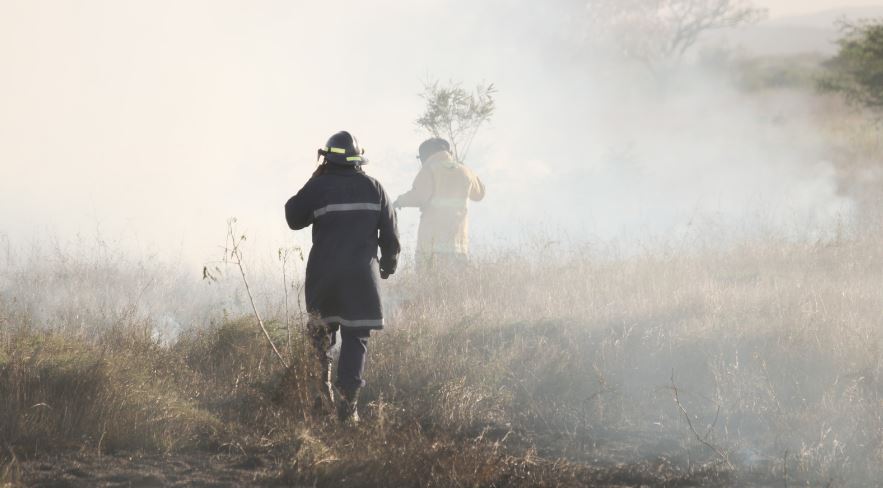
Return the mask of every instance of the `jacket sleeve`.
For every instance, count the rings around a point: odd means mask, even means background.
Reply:
[[[470,175],[472,180],[471,187],[469,193],[469,199],[476,201],[480,201],[486,196],[485,187],[481,180],[473,173]]]
[[[289,199],[285,205],[285,216],[289,227],[294,230],[300,230],[310,225],[313,221],[313,215],[316,208],[316,202],[314,196],[315,178],[311,178],[298,193]]]
[[[423,166],[413,182],[412,189],[398,197],[395,203],[396,207],[421,207],[429,202],[433,195],[434,189],[434,182],[431,171],[427,166]]]
[[[378,185],[381,196],[381,213],[379,225],[379,245],[381,253],[380,261],[380,267],[389,274],[393,274],[397,268],[398,256],[401,250],[397,225],[397,219],[396,212],[390,201],[389,197],[383,188]]]

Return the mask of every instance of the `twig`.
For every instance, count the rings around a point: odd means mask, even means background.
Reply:
[[[282,262],[282,271],[284,295],[285,321],[286,325],[289,357],[293,362],[293,352],[290,313],[289,312],[288,287],[286,268],[289,249],[279,249],[279,257]]]
[[[784,451],[783,460],[783,480],[784,488],[788,488],[788,468],[787,463],[789,452],[788,448]]]
[[[102,445],[105,438],[107,432],[106,430],[106,426],[105,424],[105,429],[102,429],[102,433],[99,439],[97,446],[97,454],[100,459],[102,455]]]
[[[720,405],[717,405],[717,409],[714,421],[709,426],[704,437],[706,439],[707,439],[711,436],[710,435],[714,429],[719,419],[720,407]]]
[[[299,326],[302,331],[306,329],[306,321],[303,319],[306,315],[303,308],[300,298],[303,294],[304,285],[299,282],[295,287],[295,294],[298,298],[297,302],[298,308],[298,314]]]
[[[709,442],[707,438],[711,431],[711,428],[703,439],[694,427],[689,415],[685,408],[680,401],[679,396],[679,391],[674,381],[674,370],[672,370],[670,381],[675,403],[686,420],[689,428],[692,433],[699,442],[708,448],[718,456],[731,469],[735,469],[734,468],[727,455],[722,449]],[[717,421],[717,417],[716,415],[715,424]]]

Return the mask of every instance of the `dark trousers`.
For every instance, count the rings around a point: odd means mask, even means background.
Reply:
[[[325,324],[316,320],[312,325],[312,339],[319,355],[319,359],[327,364],[331,364],[332,358],[331,351],[336,342],[336,333],[340,329],[341,342],[340,353],[338,361],[337,379],[335,385],[346,394],[351,394],[366,384],[362,376],[364,371],[368,340],[370,333],[370,329],[354,328],[332,324]]]

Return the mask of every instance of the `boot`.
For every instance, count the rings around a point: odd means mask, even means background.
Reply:
[[[320,360],[320,375],[318,385],[318,391],[314,403],[314,411],[318,414],[326,414],[331,412],[334,407],[334,394],[332,386],[332,368],[331,361]]]
[[[317,394],[315,398],[313,408],[315,414],[324,414],[331,413],[334,409],[334,395],[332,387],[332,360],[329,353],[333,344],[333,333],[323,321],[317,317],[312,316],[307,323],[307,329],[317,356],[316,367],[318,371]]]
[[[344,423],[350,423],[355,424],[360,421],[357,409],[357,404],[359,389],[359,387],[351,391],[345,391],[341,390],[337,404],[337,412],[339,420]]]

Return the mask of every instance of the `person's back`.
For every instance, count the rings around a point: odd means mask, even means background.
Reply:
[[[317,408],[322,409],[335,400],[331,383],[331,351],[336,339],[336,331],[340,330],[341,344],[336,385],[341,395],[337,413],[342,420],[358,420],[356,408],[358,392],[365,382],[362,377],[370,331],[384,328],[379,279],[385,279],[395,272],[400,249],[394,210],[381,184],[365,174],[360,167],[368,161],[362,157],[363,151],[354,137],[347,132],[339,132],[331,137],[325,147],[318,151],[326,160],[300,191],[285,204],[285,217],[290,228],[296,230],[312,225],[313,244],[307,265],[305,285],[305,298],[309,319],[308,328],[318,355],[321,381]],[[381,252],[379,261],[377,257],[378,246]]]
[[[378,246],[386,259],[393,259],[397,253],[398,242],[394,237],[394,221],[381,211],[391,209],[386,195],[379,183],[355,166],[329,165],[323,174],[311,178],[301,191],[298,198],[292,198],[286,206],[286,218],[291,229],[300,229],[312,224],[313,245],[308,260],[312,265],[306,274],[307,306],[319,310],[335,310],[332,315],[321,317],[328,322],[330,318],[343,325],[357,324],[373,328],[381,328],[384,322],[376,311],[380,309],[379,296],[357,292],[364,287],[378,287],[374,269]],[[390,269],[393,265],[381,261],[380,268]]]
[[[485,195],[484,185],[472,170],[453,158],[445,141],[438,139],[430,139],[422,144],[420,149],[423,166],[418,174],[410,191],[400,196],[396,201],[395,207],[420,207],[421,217],[418,233],[417,254],[418,266],[425,267],[441,260],[450,261],[465,261],[468,251],[468,218],[467,201],[481,201]]]

